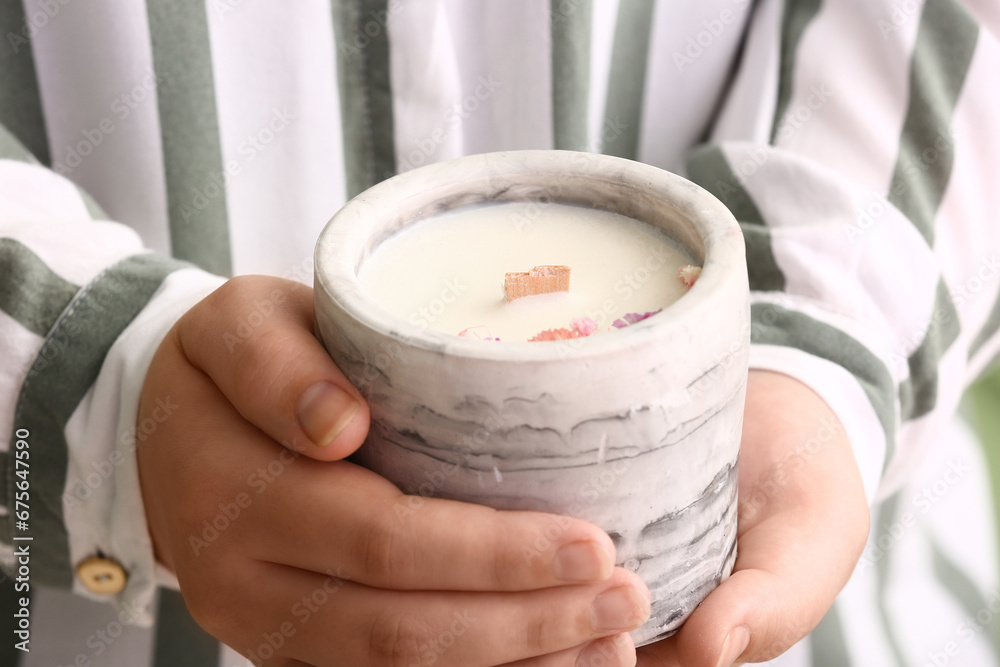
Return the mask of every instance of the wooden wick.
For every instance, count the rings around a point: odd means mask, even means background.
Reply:
[[[561,291],[569,291],[570,267],[562,265],[544,265],[534,267],[528,272],[509,272],[505,274],[504,290],[507,303],[522,297]]]

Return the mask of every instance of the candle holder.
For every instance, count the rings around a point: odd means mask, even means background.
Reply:
[[[638,646],[672,635],[705,596],[730,574],[736,556],[738,463],[749,350],[748,284],[742,233],[730,212],[705,190],[678,176],[647,165],[603,155],[562,151],[516,151],[476,155],[426,166],[391,178],[359,195],[337,212],[320,236],[316,250],[315,296],[318,333],[331,356],[371,405],[372,427],[355,460],[412,494],[412,509],[419,512],[421,495],[448,498],[510,510],[537,510],[587,519],[608,532],[617,547],[618,563],[642,576],[652,595],[652,617],[632,635]],[[407,226],[458,208],[501,202],[533,202],[541,214],[551,202],[614,212],[662,228],[704,269],[691,289],[661,313],[618,331],[570,340],[546,342],[488,342],[427,330],[388,313],[365,292],[358,279],[359,268],[379,244]],[[522,550],[528,561],[560,534],[560,522],[554,519],[551,528]],[[649,279],[671,280],[677,276],[655,275]]]

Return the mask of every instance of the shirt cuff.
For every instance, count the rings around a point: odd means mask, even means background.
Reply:
[[[154,600],[156,587],[166,581],[158,571],[147,526],[136,460],[136,442],[154,432],[159,423],[169,418],[172,408],[181,397],[158,397],[159,407],[154,416],[137,425],[138,408],[147,371],[154,355],[165,335],[184,313],[223,283],[224,279],[194,268],[175,270],[167,276],[145,306],[122,332],[108,352],[96,382],[67,425],[66,434],[69,450],[69,462],[63,503],[72,564],[97,554],[116,561],[124,568],[127,578],[125,587],[110,599],[133,624],[148,625],[153,621],[149,609]],[[95,596],[75,577],[72,589],[81,595],[107,601],[109,596]]]

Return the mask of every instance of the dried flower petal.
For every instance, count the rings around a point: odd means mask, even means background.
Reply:
[[[487,341],[500,341],[499,337],[493,337],[488,328],[483,325],[476,326],[464,329],[457,334],[459,337],[472,338]],[[486,336],[480,336],[478,332],[474,331],[476,329],[485,329]]]
[[[571,322],[571,328],[582,336],[587,336],[591,335],[597,331],[597,322],[588,316],[574,318]]]
[[[529,342],[537,342],[572,339],[578,337],[578,336],[568,329],[564,328],[552,329],[545,330],[533,337],[529,339]]]
[[[529,339],[529,342],[537,342],[557,340],[564,340],[580,338],[589,336],[597,331],[597,324],[591,317],[575,317],[571,322],[571,328],[548,329],[541,332],[535,336]]]
[[[678,276],[684,285],[691,288],[700,275],[702,268],[692,265],[686,265],[678,270]]]
[[[623,316],[623,318],[617,319],[611,325],[620,329],[644,320],[662,311],[662,308],[655,311],[647,312],[643,314],[635,313],[629,313]]]

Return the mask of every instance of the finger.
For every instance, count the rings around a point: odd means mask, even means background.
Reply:
[[[578,519],[535,512],[501,512],[483,506],[447,500],[406,496],[381,476],[348,462],[318,462],[282,448],[238,415],[217,387],[194,369],[188,371],[202,381],[188,383],[187,398],[176,410],[187,434],[210,434],[200,441],[173,442],[169,458],[161,447],[145,454],[158,458],[158,473],[165,478],[180,477],[188,480],[163,492],[200,499],[166,518],[150,513],[172,527],[173,538],[186,562],[197,569],[210,549],[237,549],[259,559],[319,572],[341,568],[342,576],[374,586],[397,589],[522,590],[607,579],[615,562],[614,544],[606,533],[593,524]],[[217,470],[226,470],[227,488],[214,481]],[[189,466],[193,473],[183,477],[172,472],[179,466]],[[229,442],[238,442],[240,457],[233,458]],[[217,433],[226,433],[226,443],[214,439]],[[144,484],[157,484],[159,480],[149,478]]]
[[[257,529],[244,542],[248,552],[257,558],[321,572],[336,566],[342,568],[345,577],[374,586],[397,589],[484,590],[523,590],[607,579],[615,563],[615,547],[606,533],[591,523],[568,517],[528,511],[497,511],[487,507],[454,501],[405,495],[382,477],[348,462],[322,463],[303,458],[285,466],[265,492],[282,502],[259,501],[250,508]],[[271,458],[260,458],[259,470],[271,465],[276,453],[272,448]]]
[[[639,649],[639,664],[643,667],[725,667],[746,662],[763,662],[777,657],[806,635],[819,621],[846,578],[823,581],[826,573],[822,563],[808,560],[814,555],[796,551],[806,559],[801,568],[791,568],[769,563],[763,568],[748,567],[738,561],[738,570],[709,595],[684,623],[677,635],[661,642]],[[744,548],[751,551],[757,546],[750,541]],[[770,543],[770,536],[761,538]]]
[[[538,657],[506,664],[504,667],[634,667],[636,663],[636,650],[630,635],[626,632],[595,640],[584,645]]]
[[[421,591],[401,592],[372,588],[345,580],[266,563],[258,563],[245,572],[256,585],[246,593],[244,604],[263,611],[261,620],[234,613],[229,605],[192,599],[192,612],[199,621],[209,618],[208,627],[224,636],[239,636],[236,648],[252,659],[261,656],[261,647],[268,645],[285,656],[319,666],[436,664],[442,667],[472,667],[502,664],[572,649],[600,637],[616,635],[639,627],[649,616],[649,602],[645,587],[635,574],[619,568],[606,583],[515,593],[478,593]]]
[[[365,401],[335,364],[312,332],[314,318],[312,289],[296,282],[263,276],[245,276],[230,280],[184,316],[175,330],[179,345],[189,361],[209,376],[244,417],[277,441],[294,450],[320,460],[338,460],[355,451],[363,443],[369,424],[369,411]]]

